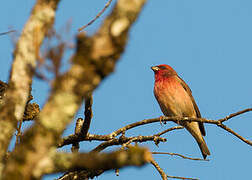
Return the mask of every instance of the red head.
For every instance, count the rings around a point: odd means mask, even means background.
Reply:
[[[156,66],[152,66],[151,68],[154,72],[155,73],[155,77],[156,81],[160,79],[167,78],[172,76],[177,75],[176,71],[171,67],[170,66],[165,64],[163,64]]]

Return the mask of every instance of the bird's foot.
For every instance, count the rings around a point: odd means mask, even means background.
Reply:
[[[164,116],[160,116],[159,118],[161,126],[163,126],[163,125],[167,123],[165,122],[163,122],[164,118]]]

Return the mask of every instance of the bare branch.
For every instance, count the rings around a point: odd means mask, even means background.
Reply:
[[[219,119],[220,122],[224,122],[234,117],[242,114],[248,112],[252,111],[252,108],[249,108],[242,110],[235,113],[233,113],[229,115],[222,119]]]
[[[25,107],[28,99],[30,87],[32,80],[33,69],[35,68],[36,62],[36,51],[40,46],[47,32],[51,27],[54,21],[56,7],[57,7],[59,0],[37,0],[37,3],[35,5],[30,17],[26,24],[20,37],[17,43],[16,48],[14,52],[14,58],[11,71],[10,78],[8,83],[10,87],[7,90],[6,95],[4,100],[5,102],[3,106],[1,106],[0,113],[0,130],[1,134],[0,139],[0,162],[5,154],[9,144],[9,142],[14,132],[17,125],[17,121],[22,119]]]
[[[216,120],[210,120],[202,118],[192,118],[170,117],[166,117],[150,119],[147,119],[139,122],[133,123],[117,130],[112,133],[108,135],[94,135],[88,134],[86,138],[84,139],[79,138],[81,137],[70,135],[69,137],[65,138],[64,139],[60,145],[62,146],[73,141],[78,140],[84,141],[91,140],[98,140],[107,141],[103,143],[102,143],[90,152],[97,152],[101,151],[110,146],[114,145],[118,145],[120,144],[126,146],[133,142],[141,142],[139,137],[133,137],[127,138],[124,136],[124,132],[132,128],[146,124],[163,121],[161,122],[171,121],[175,122],[180,121],[192,121],[203,122],[213,124],[215,124],[228,131],[232,133],[232,131],[220,122],[224,120],[229,119],[238,115],[251,111],[251,109],[245,109],[247,110],[240,111],[236,113],[234,113],[222,119]],[[164,134],[173,130],[181,129],[184,127],[180,126],[176,126],[165,130],[152,136],[141,136],[145,138],[149,137],[153,138],[150,140],[155,141],[154,138],[156,137],[160,138],[159,136],[163,135]],[[196,160],[209,161],[198,158],[193,158],[189,157],[176,153],[157,152],[153,152],[153,154],[166,154],[179,156],[185,159]],[[168,178],[185,179],[193,179],[195,178],[190,178],[174,176],[167,176]],[[122,132],[123,134],[119,139],[115,138],[112,138],[117,135],[121,134]],[[237,137],[243,139],[238,134]]]
[[[34,168],[40,159],[47,155],[49,150],[57,145],[59,139],[65,128],[71,121],[82,102],[82,98],[86,98],[101,82],[106,77],[112,73],[118,60],[123,52],[127,43],[129,30],[141,11],[144,4],[145,4],[145,0],[130,0],[132,1],[119,0],[111,14],[107,17],[98,32],[91,37],[88,37],[83,34],[78,35],[76,51],[72,59],[72,65],[68,71],[62,75],[60,75],[55,79],[51,93],[47,102],[40,113],[39,117],[31,128],[26,131],[22,139],[22,143],[16,148],[9,159],[4,172],[4,177],[18,177],[21,179],[31,179]],[[53,1],[51,0],[46,1],[49,5],[48,1]],[[19,165],[15,166],[17,162]]]
[[[252,146],[252,142],[249,140],[243,137],[234,131],[230,128],[224,125],[225,124],[222,124],[218,125],[218,126],[232,134],[244,142],[251,146]]]
[[[0,33],[0,36],[5,35],[16,31],[14,30],[8,30],[10,31]]]
[[[157,134],[154,135],[156,136],[160,136],[166,133],[174,130],[182,129],[185,127],[181,126],[175,126],[177,127],[173,127],[165,130]]]
[[[88,130],[90,126],[92,115],[92,103],[93,99],[91,93],[85,100],[85,113],[84,111],[85,116],[85,120],[81,119],[83,118],[78,118],[76,122],[75,133],[75,135],[80,136],[83,138],[85,138],[87,135]],[[79,142],[74,142],[72,145],[72,149],[71,147],[72,152],[78,152],[79,148]]]
[[[81,135],[82,137],[86,137],[87,134],[90,126],[91,120],[93,115],[92,110],[92,105],[93,101],[92,94],[90,94],[86,97],[85,102],[85,113],[84,111],[85,118],[84,123],[81,130]]]
[[[121,133],[133,128],[144,125],[158,122],[162,121],[163,122],[167,122],[188,121],[192,121],[203,122],[207,123],[216,124],[216,120],[209,120],[202,118],[198,118],[180,117],[168,117],[162,116],[157,118],[147,119],[130,124],[118,129],[110,134],[111,137],[115,137],[121,134]]]
[[[18,124],[17,132],[16,136],[16,140],[15,145],[16,147],[17,145],[20,141],[20,138],[22,134],[21,129],[23,121],[24,120],[20,120]]]
[[[75,135],[76,135],[80,134],[84,121],[82,118],[78,118],[76,121],[75,131]],[[72,145],[71,151],[74,152],[78,152],[79,148],[79,142],[74,142]]]
[[[58,148],[62,147],[66,145],[72,144],[76,142],[85,141],[94,141],[92,140],[101,141],[107,141],[112,139],[114,139],[107,135],[101,135],[91,134],[87,134],[87,136],[85,137],[83,137],[78,134],[73,134],[71,135],[70,135],[60,140],[59,145],[58,143]]]
[[[150,162],[156,169],[159,173],[161,176],[163,180],[167,180],[167,176],[163,170],[153,158]]]
[[[74,180],[72,179],[77,180],[89,180],[90,178],[92,179],[97,176],[101,175],[104,171],[102,170],[93,171],[83,170],[78,170],[76,171],[68,172],[64,174],[64,175],[57,179],[60,180]]]
[[[84,137],[80,134],[74,134],[63,138],[58,145],[59,148],[64,146],[67,145],[82,141],[94,141],[92,140],[101,141],[105,141],[114,140],[114,141],[113,141],[109,143],[108,141],[108,144],[112,143],[113,144],[112,142],[115,142],[115,140],[115,138],[114,138],[109,135],[102,135],[88,134],[86,135],[88,136]],[[164,142],[166,141],[165,138],[158,137],[164,134],[173,130],[182,129],[184,128],[181,126],[176,126],[163,131],[152,136],[140,136],[140,139],[137,135],[137,137],[132,137],[131,142],[133,142],[132,139],[135,138],[134,142],[144,142],[143,139],[150,139],[154,141],[157,145],[159,142],[160,141]]]
[[[185,177],[173,176],[167,175],[168,178],[178,179],[187,180],[197,180],[199,179]]]
[[[248,109],[243,110],[232,114],[224,118],[217,120],[210,120],[203,118],[182,117],[165,117],[165,116],[157,118],[150,119],[146,119],[141,121],[130,124],[119,129],[111,133],[110,136],[115,137],[124,132],[130,129],[140,126],[153,123],[160,122],[160,121],[165,122],[171,121],[177,123],[175,122],[182,121],[187,121],[191,122],[192,121],[205,123],[214,124],[220,127],[225,130],[234,135],[247,144],[252,146],[252,142],[246,139],[235,132],[233,130],[222,124],[222,122],[226,121],[234,117],[242,114],[248,112],[252,111],[252,108],[248,108]]]
[[[75,133],[75,135],[80,136],[84,138],[87,136],[87,133],[90,126],[92,115],[92,94],[85,99],[85,113],[84,111],[85,116],[85,120],[81,119],[83,118],[78,118],[76,122]],[[74,152],[78,152],[79,146],[79,142],[74,142],[71,149],[73,153]]]
[[[172,176],[166,175],[166,174],[163,170],[153,158],[150,162],[156,169],[159,173],[161,176],[163,180],[167,180],[169,178],[181,179],[188,180],[198,180],[193,178],[180,177],[176,176]]]
[[[102,170],[105,171],[128,166],[141,166],[149,162],[152,157],[151,153],[145,148],[137,147],[133,147],[126,150],[121,150],[113,152],[107,153],[59,153],[54,151],[48,156],[41,160],[41,161],[35,169],[33,175],[36,178],[40,178],[44,174],[48,174],[68,171],[69,170],[78,170],[82,169],[92,171]]]
[[[129,147],[130,144],[135,141],[136,143],[138,138],[136,137],[134,137],[132,138],[128,141],[125,143],[123,143],[121,149],[125,149],[125,148]]]
[[[96,15],[97,16],[85,25],[78,29],[79,32],[83,30],[88,26],[90,25],[98,19],[105,11],[109,6],[111,4],[112,0],[108,0],[108,1],[105,5],[103,9]]]
[[[123,136],[122,135],[119,139],[115,138],[107,141],[103,143],[102,143],[91,151],[92,152],[97,152],[101,151],[110,146],[115,145],[122,145],[126,143],[137,142],[139,142],[154,141],[156,145],[157,144],[160,142],[166,142],[166,139],[161,137],[155,136],[142,136],[130,137],[130,138]]]
[[[158,122],[160,122],[160,118],[155,118],[151,119],[148,119],[133,123],[125,126],[115,131],[108,135],[93,135],[89,134],[86,138],[78,135],[71,135],[62,139],[58,146],[59,147],[61,147],[65,145],[71,144],[75,142],[86,141],[98,140],[99,141],[108,141],[103,143],[102,143],[98,149],[102,149],[112,145],[116,145],[118,144],[118,140],[116,140],[113,138],[126,131],[133,128],[147,124]],[[234,113],[229,116],[226,117],[218,120],[210,120],[202,118],[190,118],[184,117],[186,118],[176,117],[163,117],[162,116],[161,121],[165,122],[170,121],[176,122],[179,121],[194,121],[215,124],[220,127],[231,133],[246,143],[250,145],[251,145],[251,141],[248,140],[244,138],[226,126],[221,123],[224,119],[229,119],[238,115],[251,111],[251,109],[245,109],[245,110]],[[180,126],[176,126],[163,131],[152,136],[158,137],[164,134],[173,130],[181,129],[184,127]]]
[[[152,152],[152,154],[165,154],[173,156],[175,155],[176,156],[182,157],[182,158],[191,160],[206,161],[210,161],[207,159],[193,158],[189,157],[176,153],[162,152]]]

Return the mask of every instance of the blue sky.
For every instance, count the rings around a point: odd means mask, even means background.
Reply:
[[[196,101],[203,117],[211,119],[219,119],[229,114],[252,106],[251,96],[252,88],[251,78],[252,56],[252,1],[224,0],[220,1],[216,0],[207,1],[197,0],[170,0],[168,1],[148,1],[138,20],[131,29],[129,41],[125,53],[120,60],[114,73],[105,80],[94,93],[94,117],[91,124],[90,133],[106,134],[129,123],[148,118],[158,117],[162,114],[153,94],[154,75],[149,66],[160,64],[170,64],[188,84],[192,90]],[[207,132],[206,141],[211,152],[210,161],[206,162],[192,161],[164,155],[153,155],[165,172],[169,175],[200,178],[206,180],[225,180],[246,179],[250,177],[252,155],[251,147],[216,126],[205,124]],[[55,29],[59,29],[71,19],[72,24],[69,36],[73,42],[78,28],[90,21],[105,5],[106,1],[97,0],[83,1],[79,0],[71,1],[62,0],[57,12]],[[14,0],[1,2],[0,21],[0,32],[7,31],[10,26],[20,33],[35,1],[29,0],[24,1]],[[167,143],[161,144],[157,147],[151,143],[143,143],[153,151],[168,152],[175,152],[194,157],[201,157],[201,153],[192,137],[184,129],[163,136],[169,139]],[[98,179],[160,179],[158,172],[149,164],[140,169],[133,167],[122,169],[118,178],[113,171],[104,173]],[[0,36],[0,79],[7,81],[12,60],[13,44],[10,36]],[[252,112],[232,119],[225,124],[246,138],[252,140]],[[36,102],[43,106],[49,92],[48,83],[35,79],[33,93]],[[176,125],[172,123],[162,126],[158,123],[128,132],[126,135],[149,135]],[[111,11],[112,5],[99,20],[85,30],[90,34],[95,32],[104,18]],[[97,143],[82,142],[81,151],[85,152],[94,147]],[[66,130],[65,135],[72,133],[74,128],[73,124]],[[67,52],[65,60],[65,65],[72,52]],[[52,179],[59,176],[51,175],[43,179]],[[69,152],[70,146],[59,150]],[[84,111],[80,110],[76,116],[81,117]]]

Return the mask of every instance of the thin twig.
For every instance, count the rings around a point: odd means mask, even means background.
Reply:
[[[101,135],[91,134],[87,134],[87,136],[85,137],[83,137],[78,134],[76,135],[77,134],[73,134],[71,135],[70,135],[64,138],[59,142],[58,147],[58,148],[62,147],[66,145],[73,144],[74,142],[87,141],[95,141],[93,140],[100,141],[107,141],[112,139],[110,136],[106,135]]]
[[[252,142],[245,138],[240,135],[234,131],[230,128],[224,125],[225,124],[222,124],[218,125],[218,126],[232,134],[244,142],[251,146],[252,146]]]
[[[143,147],[133,147],[126,150],[117,150],[112,152],[102,153],[70,153],[58,152],[54,151],[49,153],[47,157],[48,161],[39,161],[38,164],[42,166],[35,167],[35,169],[39,169],[33,178],[34,179],[38,179],[44,174],[63,172],[70,170],[78,170],[82,169],[83,170],[94,171],[101,170],[105,171],[130,166],[142,166],[148,163],[152,157],[152,156],[148,149]],[[76,177],[72,179],[77,179]]]
[[[123,144],[122,143],[122,148],[120,149],[125,149],[123,148],[130,146],[128,145],[137,140],[137,137],[134,137],[132,138],[127,142]]]
[[[72,144],[76,142],[85,141],[106,141],[115,140],[116,142],[120,140],[126,140],[128,141],[135,137],[126,137],[122,138],[122,135],[119,139],[111,137],[110,135],[104,135],[90,134],[88,133],[86,137],[82,137],[81,134],[73,134],[66,137],[61,140],[58,145],[58,148],[62,147],[66,145]],[[153,135],[149,136],[137,136],[136,135],[137,139],[136,141],[141,142],[143,142],[151,140],[151,141],[153,140],[157,142],[164,142],[167,140],[164,138],[160,137],[156,135]]]
[[[160,117],[158,118],[148,119],[137,122],[130,124],[118,129],[110,134],[106,135],[96,135],[88,134],[88,136],[87,137],[83,137],[78,135],[69,135],[69,136],[62,139],[58,146],[59,147],[66,145],[74,143],[72,142],[89,141],[95,140],[102,141],[108,141],[110,142],[105,142],[100,146],[106,145],[110,146],[110,144],[115,141],[109,141],[114,139],[113,138],[126,131],[133,128],[147,124],[158,122],[160,122]],[[217,120],[210,120],[202,118],[193,118],[183,117],[185,118],[179,117],[162,117],[162,122],[171,121],[175,122],[179,120],[182,121],[191,121],[207,123],[214,124],[229,132],[237,137],[244,142],[252,146],[252,142],[244,138],[235,132],[233,130],[222,124],[223,121],[226,121],[226,119],[230,119],[234,117],[250,111],[252,111],[252,107],[229,115],[224,118]],[[170,131],[178,129],[182,129],[182,126],[175,126],[177,127],[170,128],[154,135],[155,136],[157,137],[162,135]]]
[[[115,137],[121,134],[121,133],[133,128],[144,125],[158,122],[163,121],[161,122],[166,122],[173,121],[171,122],[184,121],[190,121],[203,122],[212,124],[216,124],[220,123],[215,120],[209,120],[204,118],[200,118],[182,117],[167,117],[163,116],[160,120],[160,117],[157,118],[147,119],[130,124],[118,129],[110,134],[111,137]]]
[[[252,108],[248,108],[246,109],[245,109],[241,111],[239,111],[235,113],[233,113],[229,115],[222,119],[219,119],[220,122],[224,122],[234,117],[247,112],[252,111]]]
[[[207,159],[193,158],[189,157],[176,153],[162,152],[152,152],[152,154],[165,154],[173,156],[175,155],[176,156],[182,157],[182,158],[191,160],[206,161],[210,161]]]
[[[82,118],[78,118],[76,121],[75,131],[75,135],[76,135],[80,134],[82,126],[83,126],[84,120]],[[72,145],[71,151],[74,152],[78,152],[79,150],[79,142],[74,142]]]
[[[86,137],[91,123],[92,115],[93,117],[92,110],[92,105],[93,101],[92,94],[89,94],[85,100],[85,109],[84,114],[85,116],[85,120],[81,119],[83,118],[78,118],[76,122],[75,133],[75,135],[80,136],[84,138]],[[77,141],[72,144],[72,149],[71,147],[72,152],[78,152],[79,148],[79,142]]]
[[[0,33],[0,36],[5,35],[16,31],[14,30],[8,30],[10,31]]]
[[[117,139],[117,138],[112,139],[102,143],[92,150],[91,152],[99,152],[110,146],[115,145],[119,145],[130,142],[130,143],[133,142],[141,142],[154,141],[155,143],[158,142],[165,142],[167,141],[166,138],[164,138],[156,136],[143,136],[129,137],[121,136],[121,137]]]
[[[167,176],[163,170],[153,158],[150,162],[156,169],[159,173],[163,180],[167,180]]]
[[[79,32],[86,28],[86,27],[90,25],[98,19],[105,11],[109,6],[111,4],[112,0],[108,0],[108,1],[105,5],[103,9],[97,14],[95,18],[94,18],[89,22],[85,25],[78,29]]]
[[[199,180],[195,178],[182,177],[176,176],[171,176],[167,175],[168,178],[180,179],[185,180]]]
[[[190,121],[199,122],[213,124],[214,124],[229,132],[237,137],[244,142],[252,146],[252,142],[244,138],[226,126],[221,123],[227,120],[244,113],[252,111],[252,108],[249,108],[232,114],[224,118],[216,120],[210,120],[203,118],[182,117],[165,117],[165,116],[161,118],[146,119],[141,121],[130,124],[119,129],[115,131],[110,134],[113,137],[115,137],[124,132],[130,129],[140,126],[148,124],[163,121],[161,122],[166,122],[171,121],[176,123],[178,121],[185,121],[192,122]]]
[[[81,129],[81,136],[85,137],[87,134],[91,123],[92,115],[93,117],[92,108],[93,101],[92,94],[89,94],[85,100],[85,113],[84,111],[85,118],[84,123]]]
[[[160,136],[166,133],[174,130],[182,129],[185,127],[181,126],[177,126],[170,128],[163,131],[157,134],[154,135],[159,136]]]
[[[94,152],[99,152],[110,146],[115,145],[119,145],[120,143],[119,144],[118,139],[111,139],[113,140],[109,140],[107,141],[102,143],[96,147],[92,150],[90,151],[91,153]]]
[[[18,146],[16,145],[20,142],[20,138],[22,134],[21,131],[22,124],[23,120],[20,120],[18,123],[18,125],[16,137],[15,146]]]

